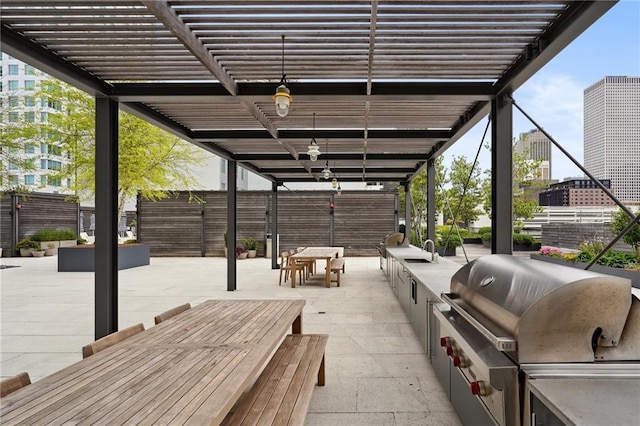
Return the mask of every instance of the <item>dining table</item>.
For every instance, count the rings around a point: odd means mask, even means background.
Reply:
[[[216,425],[221,423],[241,396],[256,379],[288,332],[301,334],[304,300],[209,300],[100,352],[33,383],[5,397],[0,400],[0,425],[24,424],[47,425],[66,424],[135,425],[152,424],[171,424]]]
[[[326,264],[325,283],[327,288],[330,288],[331,284],[331,260],[338,257],[339,249],[338,247],[307,247],[299,252],[290,256],[295,261],[310,261],[325,260]],[[296,282],[295,274],[291,274],[291,284],[292,288],[295,288]]]

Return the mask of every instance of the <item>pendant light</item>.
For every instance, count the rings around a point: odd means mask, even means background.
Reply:
[[[286,75],[284,69],[284,47],[285,35],[282,35],[282,77],[279,85],[276,89],[276,93],[272,98],[275,102],[277,114],[281,117],[287,117],[289,110],[289,106],[293,99],[290,94],[290,91],[287,85],[286,79]]]
[[[325,167],[321,172],[323,175],[324,179],[328,180],[331,177],[332,173],[331,169],[329,167],[329,162],[327,159],[325,166]],[[328,142],[326,142],[326,151],[328,155]]]
[[[317,144],[315,137],[312,137],[307,153],[310,157],[310,161],[316,161],[318,157],[321,153]],[[315,133],[315,113],[313,113],[313,133]]]

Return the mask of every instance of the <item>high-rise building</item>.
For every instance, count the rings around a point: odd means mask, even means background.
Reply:
[[[52,78],[46,74],[0,51],[0,95],[2,122],[9,124],[13,122],[26,121],[41,123],[46,122],[50,114],[58,112],[49,106],[49,101],[35,98],[35,94],[41,81]],[[52,177],[49,172],[60,170],[68,159],[59,147],[51,143],[25,144],[24,152],[12,153],[11,158],[30,158],[36,166],[35,170],[22,171],[18,165],[9,161],[1,166],[8,171],[8,182],[4,183],[3,188],[20,185],[29,188],[33,191],[51,193],[70,193],[69,186],[70,182]],[[227,160],[206,152],[204,166],[194,166],[192,170],[193,175],[198,182],[197,189],[220,190],[227,190]],[[249,184],[249,170],[238,167],[237,180],[237,188],[243,190],[261,188],[257,183]],[[171,189],[194,189],[192,188],[167,188]]]
[[[514,147],[514,151],[526,157],[527,159],[540,162],[537,171],[536,179],[547,181],[552,179],[551,174],[551,142],[539,129],[533,129],[529,131],[521,133]]]
[[[36,99],[35,95],[39,82],[48,78],[49,76],[26,64],[6,54],[0,52],[0,93],[2,105],[2,122],[8,125],[19,122],[47,122],[49,114],[57,112],[47,100]],[[54,177],[49,176],[50,172],[60,170],[68,159],[59,147],[51,143],[25,144],[24,152],[12,152],[10,158],[31,159],[35,166],[34,170],[21,170],[17,164],[8,160],[2,166],[8,173],[5,187],[24,186],[41,192],[60,193],[69,193],[68,183]]]
[[[608,76],[584,90],[584,165],[597,179],[609,179],[618,199],[623,202],[633,203],[640,202],[640,77],[628,77]]]

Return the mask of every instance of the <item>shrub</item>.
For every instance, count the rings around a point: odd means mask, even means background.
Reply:
[[[75,232],[69,229],[45,229],[47,228],[36,231],[31,239],[39,242],[50,241],[75,240],[77,240],[77,236]]]
[[[480,236],[483,241],[491,241],[492,239],[492,234],[490,230],[488,231],[487,231],[480,233]]]
[[[123,242],[123,244],[137,244],[137,240],[133,239],[128,239]]]
[[[491,226],[485,226],[480,228],[479,227],[478,234],[488,233],[491,233],[492,229],[491,230]]]
[[[40,249],[40,244],[37,242],[29,238],[25,238],[17,243],[15,247],[17,249],[15,250],[26,249]]]
[[[76,240],[78,245],[82,245],[87,243],[87,240],[82,238],[79,238]],[[50,244],[50,246],[54,245],[52,244]],[[53,247],[49,247],[52,248],[53,248]]]
[[[439,234],[436,239],[436,246],[444,246],[446,242],[447,247],[452,248],[458,247],[462,245],[462,241],[458,236],[456,230],[455,232],[455,228],[452,232]]]
[[[537,242],[534,237],[528,234],[514,233],[513,236],[513,242],[514,244],[518,244],[531,245]]]
[[[633,265],[636,261],[635,254],[626,252],[613,251],[609,251],[603,255],[596,263],[600,265],[616,268],[624,268],[629,265]],[[596,254],[586,251],[582,251],[576,256],[575,260],[579,262],[589,263],[595,258]]]
[[[257,250],[258,245],[258,241],[256,239],[250,238],[246,238],[242,240],[242,244],[245,249],[248,250]]]

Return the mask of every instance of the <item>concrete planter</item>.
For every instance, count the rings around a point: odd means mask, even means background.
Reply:
[[[446,251],[444,246],[436,246],[435,248],[437,253],[441,256],[456,256],[456,247],[446,247]]]
[[[633,287],[640,288],[640,272],[633,271],[596,264],[590,268],[591,271],[620,277],[630,279]],[[531,254],[530,257],[532,259],[566,266],[580,269],[584,269],[587,265],[587,263],[579,262],[573,262],[563,259],[537,254]]]
[[[45,255],[45,251],[43,250],[32,250],[32,252],[31,252],[33,257],[44,257]]]
[[[248,250],[248,258],[255,258],[257,255],[257,250]]]
[[[60,247],[58,251],[58,272],[95,272],[95,245],[82,245],[73,247]],[[150,249],[148,245],[142,244],[127,244],[118,246],[118,269],[121,270],[150,264]]]
[[[72,247],[77,246],[77,240],[61,240],[63,241],[59,241],[59,247]]]
[[[541,246],[541,244],[540,243],[528,244],[524,244],[514,243],[513,246],[513,251],[536,251],[540,250]]]
[[[482,244],[482,239],[479,237],[467,237],[469,238],[464,238],[463,241],[464,244]]]

